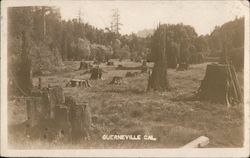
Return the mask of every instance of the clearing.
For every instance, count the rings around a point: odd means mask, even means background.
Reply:
[[[89,79],[90,74],[83,74],[83,70],[78,70],[80,62],[68,61],[64,63],[64,71],[52,75],[42,76],[43,86],[52,85],[61,85],[64,89],[65,95],[72,95],[79,102],[87,101],[89,104],[89,108],[91,115],[97,118],[94,124],[95,128],[92,132],[92,140],[88,141],[84,141],[79,144],[64,143],[56,142],[50,143],[39,140],[30,141],[24,136],[22,132],[14,132],[18,125],[26,119],[26,115],[24,104],[19,103],[9,102],[8,108],[9,136],[10,145],[14,148],[105,148],[177,148],[202,135],[207,136],[210,140],[208,147],[243,147],[243,124],[244,126],[243,117],[243,104],[229,108],[225,105],[206,102],[187,100],[188,97],[194,95],[204,77],[207,63],[191,65],[189,70],[185,71],[177,71],[173,69],[168,69],[169,81],[172,88],[170,92],[146,92],[147,85],[148,73],[140,74],[134,77],[125,78],[126,70],[117,70],[115,69],[118,64],[125,66],[138,66],[142,64],[128,61],[119,62],[115,60],[115,66],[107,66],[101,63],[100,67],[107,73],[103,73],[104,80],[89,81],[93,87],[87,88],[65,87],[66,83],[73,78]],[[102,134],[129,134],[152,135],[158,140],[154,141],[148,141],[144,140],[138,141],[106,141],[102,140]],[[113,76],[123,76],[124,84],[118,85],[109,85],[108,83],[112,80]],[[238,76],[243,92],[243,72],[239,72]],[[36,86],[38,79],[34,78],[33,82]],[[137,70],[128,70],[131,72]]]

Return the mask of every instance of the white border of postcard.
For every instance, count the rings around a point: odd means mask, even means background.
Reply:
[[[249,155],[249,78],[250,80],[249,71],[249,14],[249,2],[240,0],[235,0],[242,4],[242,10],[245,14],[245,37],[244,80],[244,120],[245,124],[244,139],[244,148],[208,148],[186,149],[87,149],[65,150],[66,149],[58,150],[13,150],[8,148],[7,141],[7,84],[7,17],[7,8],[13,6],[23,6],[46,5],[51,6],[55,5],[59,3],[65,3],[65,5],[70,5],[70,3],[77,3],[77,0],[10,0],[6,0],[1,2],[1,156],[11,157],[18,156],[26,157],[30,156],[53,157],[81,157],[79,156],[94,157],[248,157]],[[187,5],[193,1],[191,0],[186,0]]]

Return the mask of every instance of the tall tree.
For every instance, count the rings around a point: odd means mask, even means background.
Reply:
[[[121,23],[120,22],[120,16],[119,11],[116,7],[116,9],[113,9],[112,19],[111,24],[111,30],[117,34],[119,34],[119,30],[122,29],[119,27],[123,24]]]

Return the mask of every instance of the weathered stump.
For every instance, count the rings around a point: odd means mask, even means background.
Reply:
[[[114,76],[112,80],[109,84],[113,84],[118,85],[122,84],[123,78],[119,76]]]
[[[149,74],[148,85],[147,89],[148,91],[152,90],[156,90],[163,91],[170,90],[170,85],[168,79],[167,71],[168,67],[167,62],[167,50],[166,43],[170,43],[168,40],[170,39],[166,37],[166,30],[163,25],[158,27],[153,36],[154,37],[152,43],[152,52],[155,52],[155,57],[154,66],[152,70],[152,73]]]
[[[83,70],[90,69],[91,68],[91,64],[89,63],[87,63],[83,61],[81,61],[80,64],[80,66],[78,70]]]
[[[101,68],[97,67],[98,68],[93,68],[91,71],[91,75],[90,79],[93,80],[102,79],[102,74],[103,70]]]
[[[199,99],[203,100],[207,100],[220,103],[226,104],[229,106],[237,103],[242,102],[243,98],[241,93],[239,84],[237,76],[233,67],[233,66],[225,64],[208,64],[207,67],[205,76],[201,83],[199,90],[198,88],[198,93],[197,95]]]
[[[90,135],[89,134],[90,124],[91,126],[90,114],[88,110],[88,106],[87,103],[82,104],[80,105],[76,104],[75,99],[74,101],[73,97],[69,97],[66,102],[69,107],[69,120],[71,127],[71,132],[72,142],[75,143],[79,142],[82,139],[89,139]]]

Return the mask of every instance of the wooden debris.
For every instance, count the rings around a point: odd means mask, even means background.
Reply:
[[[182,147],[180,148],[202,148],[209,144],[209,138],[204,136],[201,136],[196,139],[190,142]]]

